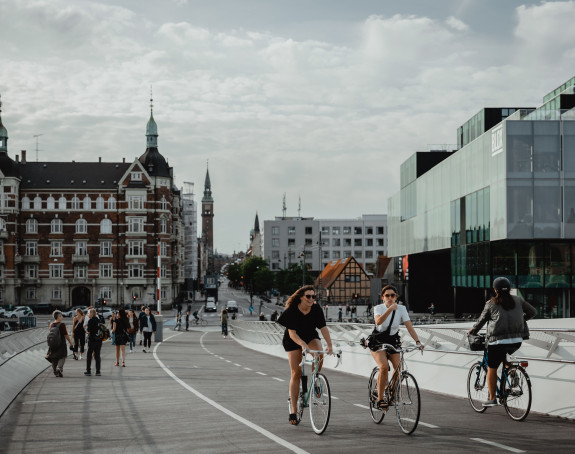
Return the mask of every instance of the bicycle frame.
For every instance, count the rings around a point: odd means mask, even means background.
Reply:
[[[389,391],[390,395],[392,395],[394,391],[395,385],[401,373],[405,373],[408,372],[407,364],[404,357],[404,354],[419,349],[423,355],[423,351],[421,347],[416,345],[414,346],[410,346],[404,349],[402,348],[397,348],[390,344],[381,344],[380,348],[375,351],[381,351],[383,350],[389,353],[400,353],[400,361],[397,368],[394,371],[385,388],[385,391]]]
[[[506,389],[511,389],[511,383],[507,372],[509,368],[515,365],[519,365],[525,368],[529,365],[527,361],[508,361],[506,358],[503,362],[502,369],[500,375],[497,376],[496,397],[500,399],[505,399],[511,394],[503,392]],[[487,369],[488,367],[488,352],[485,348],[483,357],[481,363],[481,367]]]
[[[320,355],[329,353],[327,351],[319,350],[313,350],[305,349],[302,354],[302,362],[299,364],[302,369],[302,374],[301,378],[302,382],[303,402],[304,409],[309,406],[309,398],[311,394],[313,384],[315,383],[317,375],[319,372]],[[308,381],[305,372],[305,362],[313,364],[311,376],[312,380]],[[336,354],[338,361],[335,367],[338,367],[341,362],[342,352],[340,349]],[[307,360],[307,354],[314,354],[312,360]],[[323,357],[321,357],[321,361],[323,361]]]

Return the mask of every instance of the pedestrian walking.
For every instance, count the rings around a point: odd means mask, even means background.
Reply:
[[[54,375],[57,377],[63,377],[63,368],[67,355],[66,339],[72,348],[73,344],[68,334],[63,318],[62,312],[58,310],[55,310],[52,315],[54,320],[49,326],[49,332],[47,340],[49,349],[46,358],[52,365]]]
[[[249,308],[250,316],[253,316],[253,312],[254,310],[253,306],[250,304]]]
[[[176,322],[174,327],[174,331],[175,330],[181,331],[182,320],[181,319],[181,313],[178,313],[176,317]]]
[[[350,312],[350,304],[348,303],[346,303],[346,316],[348,316]]]
[[[270,320],[273,322],[277,321],[279,315],[277,311],[278,310],[274,310],[270,317]]]
[[[343,311],[342,306],[340,306],[338,312],[338,322],[342,322],[343,315]]]
[[[185,330],[188,331],[189,327],[190,313],[190,309],[189,306],[186,312],[185,319],[186,326]]]
[[[226,338],[228,334],[228,312],[226,308],[225,308],[223,309],[222,309],[220,317],[222,333],[223,337]]]
[[[84,326],[85,318],[84,312],[78,308],[76,312],[75,316],[73,320],[72,333],[74,342],[73,351],[73,359],[75,360],[82,359],[82,354],[84,353],[85,341],[85,330]],[[78,350],[80,350],[79,359],[78,356]]]
[[[96,370],[95,376],[101,376],[101,355],[102,339],[98,337],[100,321],[94,308],[90,308],[88,311],[88,322],[86,330],[88,341],[88,348],[86,362],[86,370],[83,375],[90,376],[91,374],[91,368],[92,360],[94,357]]]
[[[125,309],[120,309],[117,316],[114,320],[112,331],[114,333],[116,354],[116,359],[115,366],[119,366],[120,356],[122,360],[122,367],[125,367],[125,347],[129,340],[127,331],[130,327],[130,323],[126,313]]]
[[[143,337],[142,327],[143,329],[142,324],[143,319],[145,316],[145,310],[146,306],[142,305],[141,308],[141,310],[138,316],[139,326],[140,338],[139,343],[140,347],[143,343],[144,335]]]
[[[133,309],[128,310],[128,318],[130,326],[127,330],[129,343],[129,353],[133,353],[135,348],[136,342],[136,337],[139,330],[139,321]]]
[[[152,334],[156,332],[156,321],[154,316],[151,312],[149,307],[145,308],[144,316],[140,325],[144,336],[144,345],[143,352],[145,353],[147,352],[146,348],[151,349],[151,340]]]

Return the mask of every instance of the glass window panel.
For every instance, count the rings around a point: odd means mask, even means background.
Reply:
[[[533,129],[534,133],[533,142],[533,167],[535,176],[548,177],[557,177],[560,170],[560,163],[561,159],[560,154],[559,122],[553,121],[546,121],[544,122],[534,122]]]
[[[531,175],[531,152],[533,144],[532,133],[532,122],[526,121],[510,121],[506,123],[507,138],[506,139],[507,171],[510,177],[525,177]]]
[[[508,238],[533,238],[533,219],[532,212],[533,190],[533,181],[529,179],[521,180],[508,180],[507,205]]]
[[[570,268],[571,256],[571,249],[569,244],[565,243],[549,243],[546,253],[545,268],[545,287],[550,288],[569,288],[571,284]]]
[[[496,243],[492,243],[492,254],[493,278],[500,277],[505,277],[509,279],[513,287],[516,287],[516,254],[513,242],[498,242]]]
[[[534,215],[534,236],[540,238],[556,238],[560,237],[561,231],[561,194],[558,180],[535,180],[533,209]]]
[[[517,253],[517,264],[518,286],[520,288],[542,288],[544,281],[544,250],[543,243],[536,242],[522,243],[524,242],[518,244],[516,249]]]

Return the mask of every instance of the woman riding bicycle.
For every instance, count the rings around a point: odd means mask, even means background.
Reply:
[[[291,411],[289,418],[290,424],[295,425],[299,423],[296,406],[298,397],[301,372],[302,350],[308,349],[313,350],[323,350],[317,330],[320,329],[321,333],[327,344],[327,354],[332,354],[332,343],[323,312],[320,306],[315,303],[315,289],[310,284],[297,290],[286,302],[286,309],[276,322],[286,327],[283,339],[283,346],[288,355],[291,374],[289,388]],[[319,372],[322,363],[320,357]]]
[[[381,294],[382,304],[375,306],[374,311],[375,328],[374,333],[376,336],[375,340],[378,344],[387,343],[399,348],[402,344],[399,335],[399,325],[403,322],[414,341],[423,348],[414,329],[409,317],[406,307],[397,304],[398,293],[396,288],[391,285],[387,285],[382,289]],[[389,352],[385,350],[370,351],[379,368],[379,373],[377,386],[378,396],[377,408],[386,409],[390,403],[384,395],[384,391],[386,386],[389,370],[389,362],[390,360],[395,370],[398,366],[400,361],[400,354]]]
[[[482,403],[484,407],[497,406],[496,396],[497,370],[499,366],[506,358],[506,354],[512,354],[520,348],[525,332],[525,322],[536,315],[536,309],[519,296],[510,295],[511,284],[507,278],[500,277],[493,280],[493,288],[496,295],[486,302],[484,309],[475,325],[469,330],[469,334],[477,334],[482,327],[488,322],[487,333],[488,350],[487,355],[488,368],[487,375],[487,381],[489,392],[488,400]]]

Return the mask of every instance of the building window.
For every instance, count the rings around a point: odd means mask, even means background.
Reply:
[[[87,255],[87,242],[85,241],[77,241],[75,251],[76,251],[76,255],[80,256],[84,256]]]
[[[6,220],[2,218],[0,218],[0,231],[7,231]]]
[[[145,255],[144,248],[144,241],[129,241],[128,244],[128,255],[131,256],[143,256]]]
[[[360,238],[354,238],[354,246],[359,247],[363,246],[362,245],[362,239]]]
[[[341,257],[341,252],[339,251],[332,251],[332,258],[335,259],[340,259]]]
[[[34,199],[34,209],[37,210],[41,210],[42,208],[42,199],[38,196],[37,195]]]
[[[288,226],[288,235],[294,235],[296,234],[296,230],[295,226]]]
[[[280,269],[279,264],[280,263],[272,263],[272,270],[278,270]]]
[[[366,242],[366,246],[371,247],[369,246],[373,246],[373,239],[369,238],[371,239],[367,239],[365,240]]]
[[[330,230],[328,226],[322,226],[321,229],[321,233],[324,235],[329,235],[329,232]]]
[[[76,221],[76,233],[82,234],[83,233],[87,233],[87,223],[86,219],[81,218]]]
[[[288,247],[295,246],[295,239],[291,238],[292,239],[288,239]],[[279,247],[279,242],[278,245]]]
[[[362,251],[354,251],[354,257],[357,258],[361,258],[359,259],[363,258],[363,254]]]
[[[47,199],[47,209],[50,210],[54,210],[55,208],[55,199],[51,196],[50,195]]]
[[[161,287],[160,294],[161,299],[163,299],[164,300],[168,298],[168,291],[167,287]]]
[[[344,246],[349,247],[347,246],[351,246],[351,238],[344,238]]]
[[[53,287],[51,290],[51,299],[56,300],[61,300],[62,298],[62,289],[59,287]]]
[[[280,233],[280,231],[279,226],[272,226],[272,235],[279,235]]]
[[[112,254],[112,245],[111,241],[102,241],[100,244],[100,256],[111,256]]]
[[[129,217],[128,220],[128,232],[133,233],[141,233],[145,230],[143,229],[144,223],[144,218],[138,217]]]
[[[168,203],[165,197],[166,196],[163,196],[160,202],[160,210],[168,210]]]
[[[340,233],[340,227],[332,227],[332,234],[335,235],[339,235]]]
[[[305,246],[311,246],[312,244],[312,239],[310,238],[306,238],[305,241]]]
[[[26,221],[26,233],[38,233],[38,223],[36,219],[31,218]]]
[[[59,234],[63,233],[63,221],[60,219],[56,218],[51,221],[51,233],[55,234]]]
[[[164,256],[164,257],[168,256],[168,250],[167,243],[165,242],[160,242],[160,256]]]
[[[349,226],[344,226],[343,229],[343,234],[346,235],[350,235],[351,233],[351,227]]]
[[[141,172],[131,172],[131,180],[134,181],[142,181],[142,177],[143,173]]]
[[[272,259],[279,259],[280,257],[280,252],[277,250],[272,250]]]
[[[368,235],[373,235],[373,227],[366,227],[365,230],[365,234]]]
[[[351,250],[344,250],[343,253],[343,257],[346,258],[351,257],[352,255]]]
[[[112,298],[112,291],[111,287],[101,287],[100,290],[100,298],[102,298],[108,300]]]
[[[37,242],[35,241],[26,241],[26,255],[29,256],[34,256],[38,255],[38,251]]]
[[[25,268],[25,276],[26,278],[35,279],[38,277],[38,266],[36,265],[26,265]]]
[[[144,265],[138,264],[130,264],[129,266],[128,264],[129,277],[132,278],[142,278],[144,275]]]
[[[66,210],[67,206],[67,201],[65,197],[63,196],[61,196],[58,201],[58,209],[61,210]]]
[[[384,246],[384,239],[382,238],[377,238],[376,241],[376,246]]]
[[[102,278],[112,278],[113,276],[113,265],[111,264],[100,264],[99,267],[99,277]]]
[[[305,227],[305,234],[308,235],[312,235],[313,230],[312,227]]]
[[[384,233],[384,227],[382,226],[378,226],[377,228],[376,226],[376,231],[377,235],[383,235]]]
[[[64,265],[62,264],[49,264],[49,269],[50,277],[53,278],[62,278],[63,276],[63,269]]]
[[[163,264],[162,264],[160,268],[160,277],[163,278],[167,278],[167,265]]]
[[[278,238],[272,238],[272,247],[279,247],[280,245],[280,239]]]
[[[74,196],[71,201],[71,209],[74,210],[80,210],[80,199],[76,196]]]
[[[326,250],[322,251],[322,259],[329,259],[330,257],[330,251],[324,251]]]
[[[100,233],[103,234],[111,234],[112,232],[112,221],[109,219],[103,219],[100,224]]]
[[[332,238],[332,247],[340,247],[341,245],[341,239],[339,238]]]
[[[82,279],[88,278],[87,277],[87,266],[85,265],[77,265],[74,270],[75,274],[75,278]]]
[[[130,196],[129,199],[129,209],[134,210],[140,210],[144,209],[144,205],[143,196]]]
[[[22,209],[25,210],[31,209],[30,208],[30,199],[27,197],[23,197],[21,200],[22,205]]]
[[[105,202],[103,197],[101,196],[99,196],[96,200],[96,210],[104,210],[105,208]]]
[[[344,280],[346,282],[361,282],[361,276],[359,275],[345,275]]]
[[[36,298],[36,291],[35,287],[27,287],[26,290],[26,299],[29,300],[35,300]]]
[[[111,195],[108,199],[108,209],[111,210],[115,210],[116,208],[116,199],[112,196]]]
[[[60,241],[52,241],[51,244],[51,249],[50,256],[55,257],[60,257],[63,255],[62,252],[62,242]]]
[[[83,209],[86,210],[91,210],[92,208],[92,202],[90,197],[88,196],[86,196],[83,200]]]
[[[365,258],[368,259],[372,259],[373,257],[373,251],[365,251]]]
[[[160,233],[167,233],[167,220],[163,215],[160,220]]]

